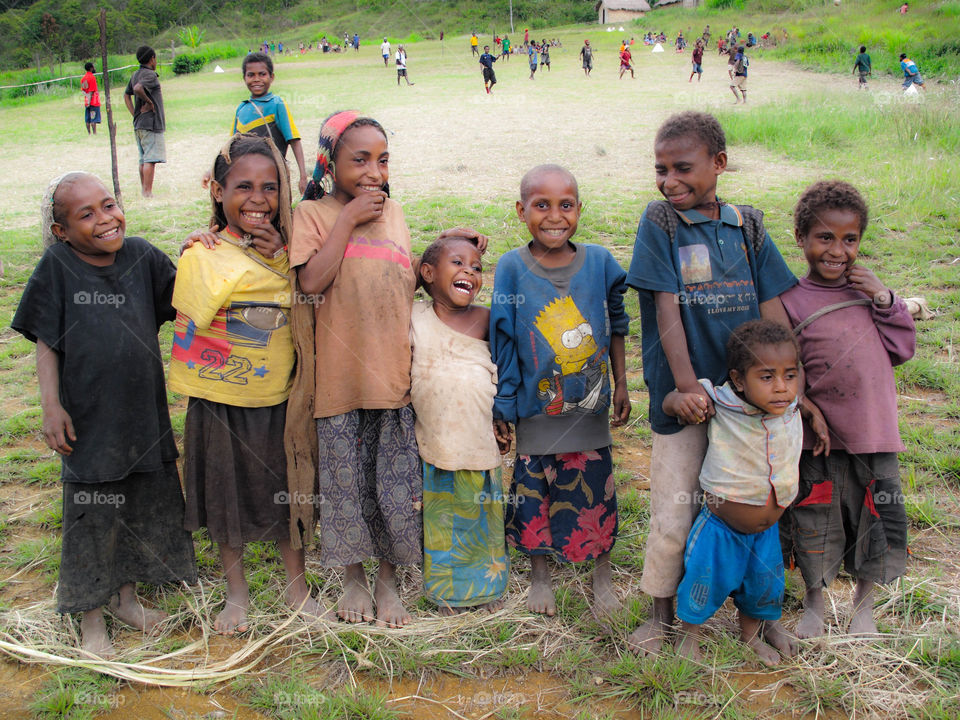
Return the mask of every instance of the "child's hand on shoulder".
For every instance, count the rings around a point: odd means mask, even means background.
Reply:
[[[709,397],[702,393],[692,392],[682,392],[675,390],[667,394],[662,405],[662,409],[667,415],[676,417],[684,424],[700,424],[706,421],[715,414],[713,404]]]
[[[869,296],[875,305],[882,308],[890,307],[892,303],[892,294],[870,269],[856,262],[846,272],[847,279],[851,286]]]
[[[67,441],[76,441],[75,430],[70,416],[59,402],[56,406],[43,412],[43,420],[42,429],[47,446],[59,454],[66,456],[72,454],[72,447]]]
[[[621,383],[616,385],[613,394],[613,414],[611,418],[611,426],[615,427],[619,427],[625,424],[629,419],[631,413],[632,407],[628,392],[625,386]]]
[[[180,246],[179,256],[181,255],[188,249],[198,242],[208,249],[215,249],[216,245],[220,244],[221,240],[218,233],[218,225],[212,224],[210,230],[198,230],[190,233]]]
[[[475,239],[477,244],[477,248],[482,255],[487,248],[489,243],[489,238],[483,234],[478,232],[471,228],[463,226],[464,227],[458,227],[446,229],[441,232],[437,239],[442,239],[448,237],[461,237],[469,239]]]

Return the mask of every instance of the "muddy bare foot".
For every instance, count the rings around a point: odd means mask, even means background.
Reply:
[[[375,619],[373,601],[362,565],[358,564],[347,567],[344,582],[344,592],[338,604],[337,616],[341,619],[351,623],[370,622]]]
[[[463,613],[467,611],[473,609],[468,607],[453,607],[445,605],[439,607],[439,614],[443,617],[452,617]]]
[[[867,637],[879,635],[879,633],[872,614],[872,608],[862,608],[853,615],[847,631],[850,635],[854,635]]]
[[[128,597],[121,596],[112,598],[109,607],[113,615],[126,624],[136,629],[149,633],[158,625],[167,619],[168,615],[159,610],[144,608],[134,594],[130,593]]]
[[[801,618],[797,626],[797,637],[801,639],[815,638],[823,636],[825,630],[823,617],[824,611],[822,589],[807,590],[804,600],[804,610]]]
[[[105,659],[112,659],[116,654],[108,634],[102,611],[98,609],[83,613],[81,621],[81,649],[90,654]]]
[[[214,629],[217,633],[228,636],[246,632],[249,628],[247,613],[249,605],[249,598],[245,593],[243,596],[234,598],[228,595],[224,608],[216,617],[214,623]]]
[[[492,614],[497,612],[503,608],[505,604],[505,598],[499,598],[477,608],[486,612]]]
[[[286,604],[306,622],[312,622],[320,619],[331,620],[335,618],[335,612],[324,610],[314,598],[310,595],[309,590],[305,588],[288,588],[285,592],[285,598]]]
[[[699,636],[694,633],[684,633],[681,640],[676,646],[676,652],[681,656],[694,662],[700,662],[702,659],[702,654],[699,645]]]
[[[396,577],[394,567],[385,560],[381,560],[375,587],[374,597],[377,609],[376,618],[376,624],[381,627],[400,628],[412,622],[413,618],[404,608],[399,596],[396,585]]]
[[[527,608],[532,612],[553,617],[556,613],[556,601],[552,586],[550,571],[546,557],[541,555],[536,555],[531,557],[532,568],[531,573],[531,586],[528,593]]]
[[[622,606],[612,582],[612,573],[609,560],[609,554],[604,554],[597,558],[593,576],[593,602],[590,607],[596,618],[603,619],[621,610]]]
[[[742,638],[747,646],[753,649],[763,664],[769,667],[774,667],[778,665],[781,659],[779,653],[772,647],[762,640],[759,636],[754,634],[750,639]]]
[[[794,657],[797,652],[797,642],[795,637],[787,631],[779,621],[766,621],[763,625],[761,633],[764,641],[778,651],[782,657]]]

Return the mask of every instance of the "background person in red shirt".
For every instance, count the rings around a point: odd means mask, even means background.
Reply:
[[[84,120],[88,134],[96,134],[97,125],[101,123],[100,102],[96,77],[94,73],[95,67],[92,62],[88,62],[83,66],[87,73],[82,77],[80,86],[84,96]]]

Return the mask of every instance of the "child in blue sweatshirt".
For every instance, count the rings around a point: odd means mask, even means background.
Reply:
[[[597,616],[605,616],[621,607],[611,579],[610,554],[617,532],[617,507],[612,468],[610,424],[620,425],[628,419],[631,407],[626,387],[624,339],[629,323],[623,304],[626,274],[606,248],[572,243],[581,211],[577,182],[570,172],[558,165],[540,165],[524,175],[516,211],[531,233],[531,243],[505,254],[497,263],[490,317],[490,345],[500,378],[493,411],[499,434],[506,435],[508,422],[516,424],[517,458],[506,515],[507,541],[532,558],[531,587],[527,603],[529,610],[553,616],[557,610],[546,556],[562,561],[581,562],[595,558],[592,609]],[[614,417],[609,421],[611,368],[614,376]]]

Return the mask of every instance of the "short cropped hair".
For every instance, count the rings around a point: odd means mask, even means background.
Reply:
[[[265,64],[270,75],[274,75],[274,68],[272,60],[269,56],[264,53],[255,51],[247,54],[242,61],[242,73],[245,74],[248,63],[261,63]]]
[[[533,188],[534,183],[541,175],[549,173],[555,173],[567,176],[572,183],[579,202],[579,188],[575,176],[566,168],[556,164],[549,163],[536,166],[527,172],[522,178],[520,189],[521,202],[525,203],[529,196]]]
[[[866,47],[865,45],[861,45],[859,49],[860,54],[861,53],[865,53],[866,51]]]
[[[155,50],[149,46],[145,45],[138,48],[135,55],[137,60],[140,65],[146,65],[156,54]]]
[[[694,111],[686,111],[670,116],[658,129],[655,139],[655,145],[664,141],[689,135],[693,135],[703,142],[710,156],[716,156],[719,152],[726,152],[726,143],[725,134],[718,120],[712,114]]]
[[[861,236],[868,224],[868,210],[865,200],[856,188],[847,182],[836,180],[816,182],[805,190],[798,201],[794,211],[795,232],[799,236],[806,235],[816,220],[819,212],[832,209],[848,210],[857,214],[860,220],[860,230]]]
[[[761,347],[786,344],[791,345],[799,358],[799,347],[793,334],[788,328],[774,321],[762,319],[757,319],[742,324],[733,330],[726,345],[727,364],[728,370],[737,370],[741,375],[745,375],[748,369],[756,364],[757,350]]]
[[[93,63],[91,62],[87,62],[84,64],[84,68],[86,71],[93,72],[95,71],[95,67]]]

